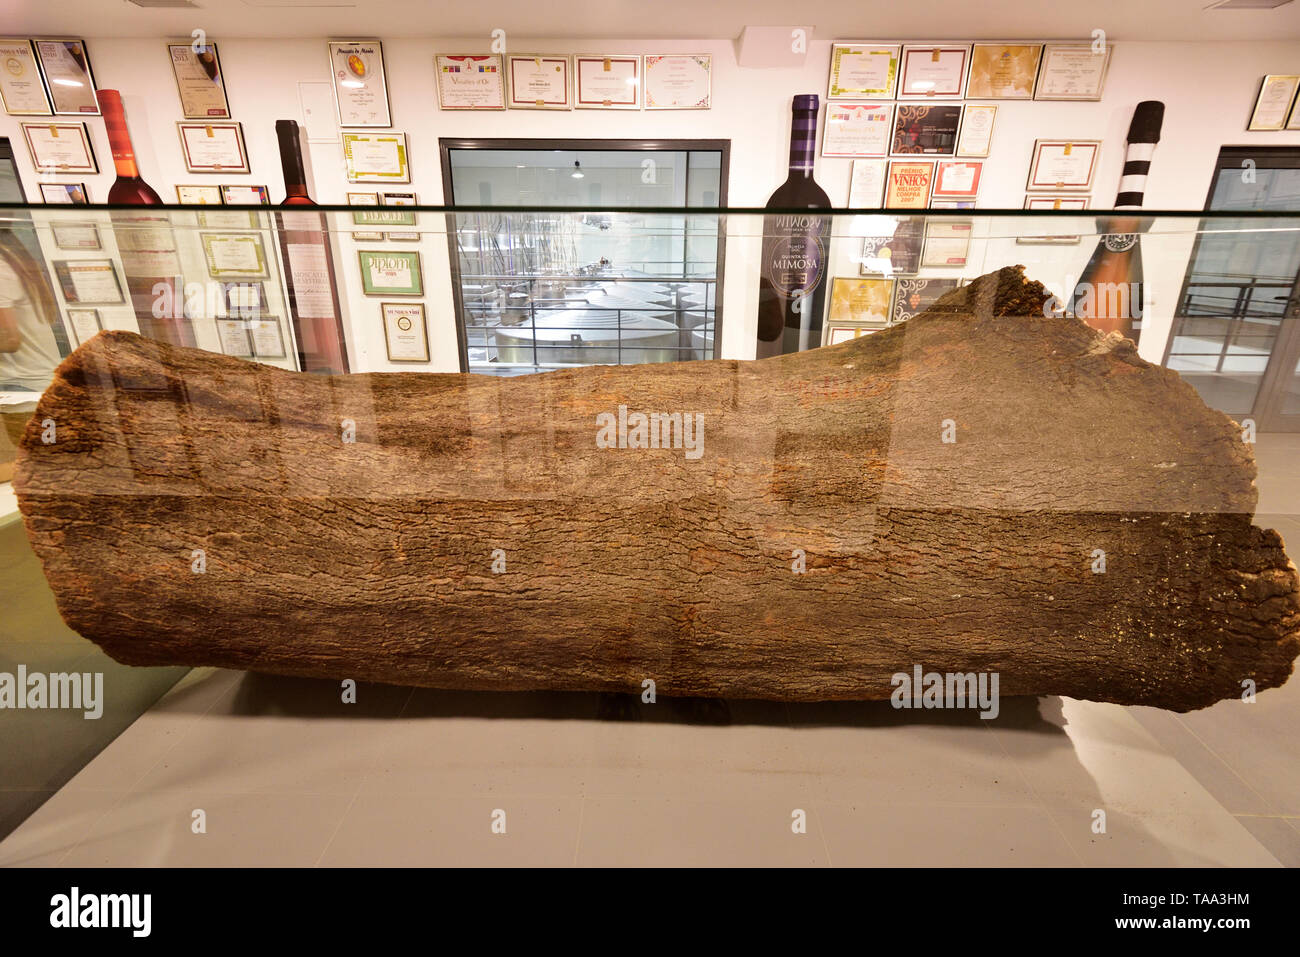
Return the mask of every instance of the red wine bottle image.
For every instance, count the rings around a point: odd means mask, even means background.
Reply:
[[[103,115],[117,176],[108,194],[108,202],[112,204],[147,205],[162,205],[162,199],[140,176],[127,125],[121,97],[119,91],[106,89],[97,91],[96,95]]]
[[[762,249],[756,358],[762,358],[820,347],[830,218],[812,211],[831,207],[828,196],[813,179],[817,120],[819,103],[817,95],[797,95],[793,102],[789,173],[786,181],[773,192],[764,208],[776,211],[764,217],[764,236]]]

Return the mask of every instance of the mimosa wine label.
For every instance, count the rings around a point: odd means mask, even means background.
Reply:
[[[811,215],[783,215],[768,218],[765,228],[763,263],[764,275],[773,290],[783,299],[790,299],[810,293],[822,279],[826,261],[826,246],[823,234],[826,228],[826,217]]]

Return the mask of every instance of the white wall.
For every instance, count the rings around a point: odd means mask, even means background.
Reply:
[[[383,38],[394,127],[408,134],[413,174],[411,187],[423,203],[442,202],[438,137],[730,138],[729,205],[760,206],[786,173],[789,98],[796,93],[825,93],[830,40],[812,41],[801,69],[740,69],[730,41],[634,41],[572,42],[511,39],[511,52],[710,53],[714,59],[713,108],[708,111],[443,112],[437,109],[433,54],[486,52],[484,41]],[[1167,104],[1163,138],[1155,157],[1146,200],[1149,209],[1200,209],[1220,145],[1300,145],[1300,133],[1248,133],[1243,130],[1262,74],[1300,71],[1300,42],[1130,43],[1116,41],[1103,101],[1093,103],[1001,102],[979,199],[982,208],[1020,208],[1032,145],[1036,136],[1104,139],[1092,205],[1110,206],[1118,182],[1125,134],[1136,101],[1157,98]],[[193,175],[184,170],[176,130],[180,108],[163,40],[93,39],[87,43],[99,86],[121,90],[143,176],[169,200],[177,183],[241,182],[269,185],[274,202],[283,196],[274,120],[303,117],[299,84],[307,99],[329,89],[325,39],[268,40],[216,38],[234,119],[242,122],[252,166],[252,176]],[[760,219],[729,221],[720,356],[746,358],[754,353]],[[1143,242],[1152,311],[1140,350],[1147,358],[1159,360],[1192,238],[1185,223],[1171,223]],[[411,369],[386,362],[376,299],[361,296],[354,246],[345,233],[339,242],[341,290],[359,370]],[[434,372],[458,368],[446,239],[431,234],[422,244]],[[1011,261],[1029,264],[1031,275],[1061,289],[1081,270],[1094,244],[1086,240],[1078,246],[1016,246],[1013,242],[973,251],[966,278]],[[338,144],[311,142],[306,145],[316,201],[341,204],[347,191],[372,188],[346,183]],[[43,177],[48,181],[86,180],[93,201],[103,201],[114,176],[102,119],[88,120],[103,173],[93,177]],[[846,204],[850,160],[818,160],[817,177],[837,205]],[[37,196],[39,181],[21,144],[19,117],[0,116],[0,133],[14,140],[25,189]],[[933,25],[918,23],[917,35],[933,39]]]

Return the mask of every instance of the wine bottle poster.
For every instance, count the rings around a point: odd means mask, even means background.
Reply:
[[[192,119],[223,119],[231,116],[217,51],[216,44],[201,44],[196,52],[192,43],[168,44],[169,55],[184,117]]]
[[[934,170],[934,162],[891,162],[889,167],[885,206],[889,208],[925,208],[929,202]]]
[[[891,151],[894,155],[954,155],[963,109],[960,104],[923,105],[899,104],[894,127]]]

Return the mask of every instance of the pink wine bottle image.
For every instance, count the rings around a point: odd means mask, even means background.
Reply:
[[[764,208],[781,211],[764,216],[764,236],[762,249],[756,358],[762,358],[820,347],[830,217],[813,211],[830,208],[829,198],[813,178],[819,100],[817,95],[795,95],[793,102],[789,172],[787,180],[772,193]]]
[[[280,152],[282,170],[287,196],[281,205],[299,205],[312,206],[316,205],[309,195],[306,184],[305,168],[301,147],[298,123],[291,120],[276,120],[276,130]]]
[[[106,89],[97,91],[97,97],[104,120],[116,170],[117,176],[108,194],[108,202],[112,204],[143,205],[161,205],[162,201],[156,192],[140,176],[126,121],[121,97],[119,91]]]

